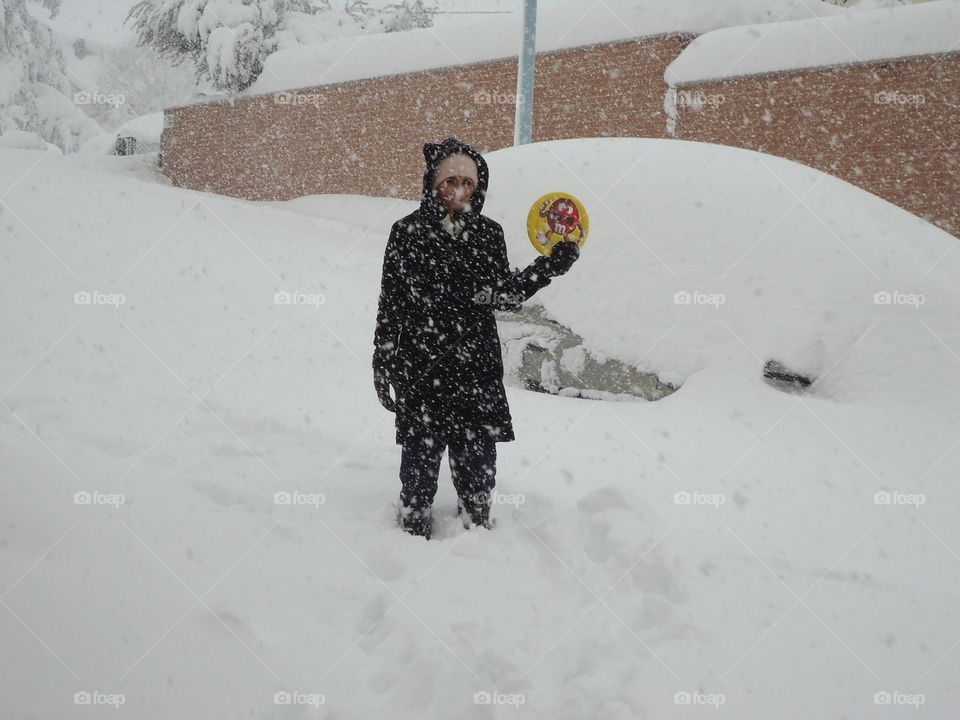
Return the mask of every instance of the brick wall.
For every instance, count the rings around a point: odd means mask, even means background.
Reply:
[[[806,71],[742,77],[716,82],[679,86],[676,134],[678,138],[744,147],[791,159],[849,181],[934,223],[954,235],[960,235],[960,53]]]
[[[517,62],[511,59],[310,88],[298,91],[168,109],[163,141],[163,170],[176,185],[254,200],[285,199],[311,194],[339,193],[418,198],[422,174],[422,143],[455,135],[485,152],[512,145]],[[849,181],[939,225],[952,234],[960,234],[960,168],[957,161],[960,132],[960,52],[941,56],[755,76],[677,87],[680,96],[675,131],[677,138],[745,147],[792,159]],[[677,34],[538,54],[535,98],[534,141],[601,136],[669,137],[664,102],[664,69],[693,38]],[[701,106],[686,104],[683,99],[706,100]]]
[[[269,95],[168,109],[163,140],[164,173],[177,185],[249,199],[286,199],[315,193],[342,193],[419,198],[423,170],[422,143],[455,135],[485,152],[513,145],[517,60],[512,59],[311,88],[279,96]],[[545,53],[538,55],[535,96],[534,141],[592,136],[663,136],[666,118],[663,111],[663,71],[693,36],[667,36]]]

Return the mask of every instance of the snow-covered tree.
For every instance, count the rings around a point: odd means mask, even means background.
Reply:
[[[276,34],[288,9],[311,13],[315,9],[308,0],[142,0],[131,8],[127,21],[133,24],[140,45],[148,45],[178,63],[188,59],[194,62],[199,77],[205,77],[218,89],[233,91],[243,90],[255,81],[261,72],[265,58],[276,49]]]
[[[384,12],[386,23],[385,29],[389,32],[396,31],[404,31],[419,28],[425,28],[433,26],[433,18],[437,7],[424,4],[423,0],[402,0],[387,5]]]
[[[29,12],[25,0],[0,0],[0,134],[10,130],[32,132],[67,152],[75,151],[84,142],[100,132],[99,128],[75,103],[72,97],[72,87],[65,73],[63,55],[50,30]],[[59,11],[60,0],[36,0],[40,5],[54,15]]]
[[[177,63],[189,60],[196,66],[198,78],[204,78],[215,88],[231,92],[243,90],[254,82],[262,71],[265,58],[298,33],[288,31],[285,20],[297,13],[315,14],[333,10],[330,0],[141,0],[132,7],[127,19],[137,32],[139,44],[151,46],[158,52]],[[353,21],[358,32],[399,31],[431,26],[436,8],[418,0],[399,0],[374,9],[364,0],[342,0],[342,13],[348,24]]]
[[[366,0],[344,0],[344,11],[365,28],[377,28],[385,32],[404,31],[419,28],[432,27],[434,17],[437,7],[425,4],[422,0],[400,0],[386,4],[382,9],[371,8]]]
[[[102,57],[103,70],[98,79],[98,87],[108,92],[122,93],[125,101],[100,123],[105,127],[114,127],[133,117],[155,112],[167,107],[188,103],[192,100],[198,89],[195,74],[187,66],[173,64],[168,58],[162,56],[152,47],[137,47],[130,44],[105,51]]]

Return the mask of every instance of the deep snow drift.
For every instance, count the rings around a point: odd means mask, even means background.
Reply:
[[[465,532],[457,525],[446,460],[442,468],[435,541],[407,537],[391,525],[399,458],[390,415],[377,405],[369,366],[382,253],[390,224],[415,206],[402,200],[336,196],[260,205],[167,187],[139,158],[95,161],[36,151],[0,150],[0,227],[3,233],[0,317],[0,638],[4,711],[8,717],[265,718],[680,718],[946,717],[958,704],[960,529],[956,522],[960,460],[960,329],[957,240],[871,195],[802,166],[748,151],[675,141],[608,139],[545,143],[492,153],[488,214],[504,224],[515,266],[535,257],[522,226],[531,201],[558,188],[579,195],[591,212],[591,235],[577,265],[532,300],[583,337],[593,351],[650,369],[683,386],[660,402],[599,402],[507,389],[519,440],[499,445],[497,531]],[[761,380],[762,364],[771,357],[818,379],[803,396],[779,392]]]

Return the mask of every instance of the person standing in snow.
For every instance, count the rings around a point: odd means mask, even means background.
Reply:
[[[474,148],[452,137],[438,144],[427,143],[422,147],[426,163],[419,209],[393,223],[385,250],[374,340],[373,366],[375,391],[383,407],[395,413],[396,443],[401,445],[399,525],[410,534],[430,538],[432,523],[431,507],[437,491],[440,462],[444,451],[448,447],[451,475],[458,497],[458,512],[466,523],[490,529],[490,493],[495,485],[496,443],[516,440],[503,382],[503,363],[494,310],[517,310],[523,302],[570,268],[580,254],[577,242],[563,241],[554,246],[550,256],[538,256],[525,270],[510,270],[502,226],[482,214],[489,176],[486,162]]]

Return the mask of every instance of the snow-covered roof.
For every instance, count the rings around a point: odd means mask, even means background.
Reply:
[[[717,29],[699,36],[669,65],[665,73],[666,83],[673,85],[755,74],[858,63],[879,60],[960,51],[960,2],[956,0],[936,0],[932,2],[881,9],[867,10],[784,22]]]
[[[521,44],[522,14],[518,11],[504,14],[438,15],[432,28],[392,33],[379,33],[277,51],[267,59],[262,75],[244,94],[260,94],[488,61],[517,56]],[[542,52],[641,37],[680,33],[698,34],[721,27],[789,19],[847,14],[852,11],[817,0],[723,0],[649,0],[643,3],[620,0],[586,3],[581,0],[549,0],[539,4],[537,31],[537,51]]]

